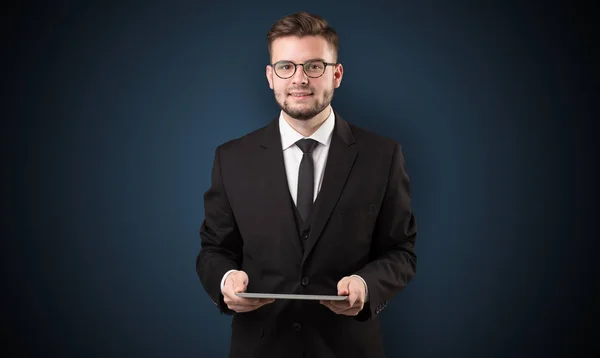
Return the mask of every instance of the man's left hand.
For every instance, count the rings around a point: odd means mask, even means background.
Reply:
[[[338,283],[337,287],[339,296],[348,295],[348,299],[343,301],[325,301],[321,300],[320,303],[324,305],[334,312],[334,313],[349,316],[355,316],[363,309],[366,298],[366,287],[362,280],[356,277],[343,277]]]

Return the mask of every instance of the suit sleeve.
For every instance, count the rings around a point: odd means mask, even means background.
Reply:
[[[392,157],[390,170],[385,193],[376,222],[372,240],[371,257],[371,262],[355,273],[364,279],[369,290],[369,298],[363,310],[357,315],[355,319],[362,321],[374,318],[383,310],[391,298],[405,287],[412,279],[416,272],[416,262],[415,245],[417,229],[416,221],[410,206],[410,183],[400,145],[396,143]]]
[[[196,259],[196,271],[205,290],[222,313],[233,315],[234,311],[229,310],[223,300],[223,296],[220,289],[220,284],[224,274],[230,270],[237,270],[241,267],[242,253],[242,242],[231,207],[228,200],[222,177],[220,147],[218,147],[215,152],[211,178],[211,185],[204,195],[205,218],[200,228],[201,249]]]

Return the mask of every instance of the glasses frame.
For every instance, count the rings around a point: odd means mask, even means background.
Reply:
[[[281,79],[287,79],[291,78],[295,75],[298,66],[302,66],[305,75],[310,78],[319,78],[323,76],[326,71],[327,66],[334,66],[339,63],[331,63],[318,59],[314,60],[310,60],[304,63],[295,63],[291,61],[285,60],[278,61],[270,65],[273,69],[274,73]],[[276,65],[283,62],[289,63],[294,65],[294,72],[288,77],[283,77],[278,74],[275,68],[275,64]],[[315,77],[308,74],[305,67],[306,65],[312,62],[322,62],[324,65],[323,71],[320,75]]]

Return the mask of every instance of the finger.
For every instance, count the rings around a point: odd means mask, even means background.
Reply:
[[[339,314],[345,314],[351,312],[357,312],[361,310],[362,310],[363,306],[357,303],[358,304],[356,304],[352,306],[346,306],[342,307],[333,305],[334,304],[329,304],[330,309],[335,312]]]
[[[231,300],[230,304],[238,306],[253,307],[260,307],[260,306],[274,302],[274,299],[263,299],[255,298],[253,299],[237,297],[236,295],[237,299],[235,299]]]
[[[257,298],[244,298],[236,296],[238,298],[235,300],[234,301],[236,305],[247,306],[257,306],[262,304],[262,300]]]
[[[272,303],[276,300],[272,299],[261,298],[259,299],[255,299],[252,301],[254,306],[258,306],[259,307],[268,304]]]
[[[246,305],[253,305],[259,303],[259,299],[255,298],[244,298],[239,296],[234,292],[232,287],[229,287],[225,290],[224,295],[224,300],[227,304]]]
[[[351,308],[347,303],[341,303],[337,301],[323,301],[323,304],[330,309],[336,313],[339,313]]]
[[[229,308],[237,312],[247,312],[255,310],[267,304],[274,302],[274,299],[266,299],[254,304],[242,304],[232,303],[230,306],[228,305]]]
[[[236,305],[238,304],[233,303],[228,305],[228,308],[236,312],[247,312],[252,310],[253,309],[252,306]]]
[[[338,302],[332,301],[321,301],[321,303],[329,309],[336,314],[340,315],[355,316],[359,313],[362,308],[358,307],[340,307],[333,305]]]
[[[330,310],[337,314],[338,314],[339,308],[333,306],[331,301],[321,301],[321,304],[328,308]]]
[[[362,305],[358,303],[352,306],[348,306],[348,305],[344,306],[334,305],[338,302],[331,302],[331,305],[334,309],[337,314],[351,315],[355,315],[361,310],[363,306]]]
[[[357,302],[352,303],[350,300],[350,296],[348,294],[348,297],[344,300],[333,300],[332,299],[331,304],[341,309],[346,309],[351,307]]]
[[[337,309],[342,310],[344,310],[350,308],[351,306],[348,301],[349,300],[346,300],[342,301],[328,301],[329,304]]]
[[[349,310],[339,313],[342,315],[349,316],[357,316],[360,311],[360,310],[354,308]]]
[[[238,313],[243,313],[252,311],[256,309],[252,306],[243,306],[231,305],[233,306],[228,306],[229,308],[230,309]]]
[[[267,305],[272,303],[275,302],[275,299],[263,299],[261,302],[261,306]]]
[[[234,290],[234,288],[233,284],[231,284],[227,287],[226,287],[223,293],[224,297],[227,303],[227,300],[236,302],[240,302],[246,300],[252,300],[250,299],[240,297],[235,293],[239,293]]]

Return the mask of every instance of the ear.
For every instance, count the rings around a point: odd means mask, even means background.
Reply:
[[[343,67],[341,63],[340,63],[336,65],[335,64],[334,75],[334,84],[335,88],[339,88],[340,85],[342,80],[343,74]]]
[[[268,65],[266,67],[266,75],[269,85],[270,89],[273,89],[273,71],[272,66]]]

